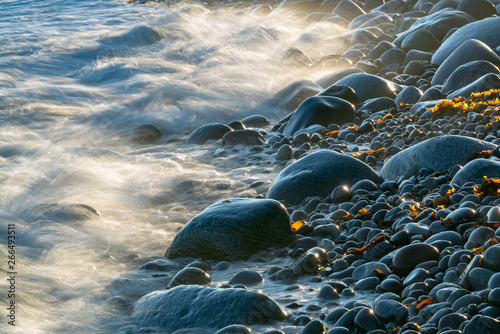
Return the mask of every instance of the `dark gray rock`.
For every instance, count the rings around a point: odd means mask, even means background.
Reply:
[[[437,260],[439,256],[439,251],[434,247],[430,245],[422,243],[415,243],[403,247],[397,250],[392,260],[392,267],[394,273],[400,276],[405,276],[413,270],[415,266],[421,263],[432,260]]]
[[[447,96],[448,99],[452,99],[456,97],[462,96],[469,97],[472,93],[476,92],[480,92],[487,91],[491,89],[496,89],[500,88],[500,76],[494,73],[490,73],[483,76],[466,86],[458,90]]]
[[[292,158],[293,152],[292,147],[289,145],[282,145],[278,150],[276,154],[276,160],[289,160]]]
[[[389,299],[385,299],[374,303],[374,311],[377,317],[381,320],[385,322],[392,322],[398,325],[403,325],[407,321],[409,312],[407,307],[398,301]]]
[[[202,126],[191,133],[187,140],[188,143],[197,144],[201,145],[210,140],[217,140],[222,139],[224,135],[228,132],[232,131],[232,128],[224,124],[218,123],[205,124],[207,125]]]
[[[250,115],[241,120],[241,124],[242,123],[247,127],[264,127],[270,124],[270,121],[265,116],[261,115]]]
[[[158,327],[169,331],[173,331],[184,328],[214,328],[219,329],[232,324],[241,324],[246,325],[261,324],[271,321],[287,319],[287,315],[276,302],[264,294],[243,289],[223,289],[207,288],[199,286],[180,286],[169,290],[152,292],[144,296],[135,304],[133,315],[141,327]]]
[[[374,75],[369,74],[365,73],[356,73],[347,76],[341,79],[334,84],[337,85],[350,86],[356,93],[360,101],[363,102],[367,100],[372,98],[383,97],[395,98],[397,88],[395,84],[387,80]]]
[[[458,48],[461,44],[470,39],[475,39],[483,42],[491,48],[497,47],[500,39],[500,17],[491,17],[493,18],[488,18],[465,25],[459,29],[448,38],[442,44],[435,53],[432,58],[432,63],[440,65],[444,62],[446,58]]]
[[[443,316],[439,321],[438,325],[438,329],[441,330],[444,328],[459,329],[460,325],[465,321],[468,320],[466,319],[468,318],[461,314],[455,313],[451,313]]]
[[[401,47],[401,44],[407,36],[417,30],[424,29],[430,32],[439,40],[443,39],[450,29],[457,27],[461,27],[475,20],[470,15],[458,10],[448,8],[419,19],[411,25],[411,27],[396,38],[393,43]]]
[[[325,127],[331,124],[341,124],[352,121],[354,117],[354,106],[347,101],[340,98],[327,96],[314,96],[305,100],[294,113],[282,133],[287,136],[292,136],[297,132],[312,125],[317,124],[323,125]]]
[[[442,62],[431,81],[431,85],[436,85],[443,84],[446,79],[460,66],[473,61],[483,60],[488,61],[497,66],[500,65],[500,59],[496,53],[487,45],[485,43],[475,39],[469,39],[459,46]]]
[[[382,180],[375,171],[367,165],[355,158],[327,150],[320,150],[310,154],[284,169],[278,176],[275,182],[269,190],[266,197],[279,200],[284,200],[288,203],[294,205],[300,204],[306,197],[317,196],[325,197],[331,193],[334,188],[340,185],[345,185],[349,186],[363,179],[368,179],[380,184]]]
[[[261,133],[257,131],[253,130],[237,130],[231,131],[226,133],[223,137],[223,144],[235,146],[236,145],[243,145],[250,146],[261,145],[265,143],[265,142]]]
[[[386,97],[382,97],[378,98],[370,99],[364,102],[358,109],[359,110],[369,110],[373,112],[374,112],[391,109],[392,108],[396,108],[396,105],[392,98]]]
[[[401,176],[407,178],[418,173],[423,167],[439,172],[445,171],[457,164],[465,165],[468,159],[475,152],[494,149],[496,145],[483,141],[463,136],[450,135],[432,138],[402,151],[387,160],[381,170],[380,175],[387,180],[394,180]]]
[[[207,208],[189,222],[178,232],[166,253],[167,258],[188,257],[200,257],[210,259],[223,259],[227,260],[242,259],[260,250],[279,245],[289,240],[292,235],[290,219],[286,210],[279,202],[272,200],[250,199],[228,199],[215,203]]]
[[[328,257],[325,250],[318,247],[314,247],[309,250],[293,263],[291,267],[292,272],[296,275],[307,275],[316,274],[322,266],[328,263]]]
[[[377,287],[376,286],[380,284],[380,280],[376,277],[366,277],[356,282],[353,289],[356,290],[366,291],[373,290]]]
[[[319,93],[318,96],[325,96],[336,97],[347,101],[353,104],[353,105],[357,105],[359,102],[359,100],[355,92],[351,87],[345,86],[332,85]]]
[[[212,282],[210,275],[203,270],[195,267],[187,267],[178,272],[171,280],[168,286],[169,289],[180,285],[190,285],[194,284],[199,285],[204,285]]]
[[[333,287],[329,285],[324,285],[319,292],[317,297],[320,299],[330,300],[335,299],[339,299],[340,297],[338,293]]]
[[[370,332],[376,330],[381,330],[385,328],[370,308],[364,307],[359,311],[354,320],[355,325],[357,329],[360,333],[365,333]]]
[[[484,75],[491,73],[500,74],[499,68],[490,62],[485,60],[479,60],[475,61],[469,62],[458,67],[448,78],[443,86],[441,90],[443,93],[448,94],[452,92],[462,88],[470,84]]]
[[[304,328],[301,334],[321,334],[325,333],[325,328],[321,321],[319,320],[312,320],[314,321],[310,321]]]
[[[487,316],[475,315],[466,325],[463,330],[463,334],[491,333],[500,333],[500,321],[493,318]]]
[[[249,285],[262,283],[264,280],[261,274],[253,270],[245,270],[238,272],[229,282],[229,284],[238,284]]]
[[[457,172],[450,183],[455,184],[461,186],[468,182],[480,183],[484,180],[483,176],[498,178],[500,177],[500,162],[492,160],[486,159],[476,159],[467,163],[462,169]]]
[[[391,270],[384,264],[380,262],[368,262],[357,267],[354,271],[352,275],[352,276],[355,280],[359,280],[367,277],[371,275],[374,270],[379,270],[386,276],[388,276],[391,272]]]
[[[419,50],[427,52],[434,50],[438,48],[440,44],[440,42],[432,33],[425,29],[421,28],[422,29],[417,29],[408,34],[404,39],[401,44],[401,48],[406,51],[415,50]]]
[[[415,103],[422,97],[423,93],[419,88],[412,86],[408,86],[402,90],[397,96],[394,101],[396,105],[397,106],[398,106],[402,103],[410,104],[414,104]]]
[[[473,290],[478,291],[484,290],[488,287],[488,283],[492,275],[496,272],[485,268],[477,267],[471,270],[468,276],[468,280]]]
[[[497,245],[490,247],[484,252],[483,257],[483,263],[485,268],[490,269],[497,272],[500,271],[500,245]]]
[[[487,0],[461,0],[457,8],[457,9],[469,14],[477,20],[481,20],[491,16],[497,14],[496,8],[493,3]]]

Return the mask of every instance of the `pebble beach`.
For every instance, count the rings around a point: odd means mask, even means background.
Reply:
[[[0,144],[3,190],[12,192],[1,197],[3,221],[16,225],[19,259],[29,263],[19,268],[19,292],[18,327],[4,323],[7,332],[59,333],[76,332],[116,333],[273,334],[451,334],[500,333],[500,16],[500,0],[293,0],[256,2],[133,2],[115,4],[135,10],[150,23],[132,28],[109,17],[108,25],[125,25],[119,36],[100,37],[97,49],[72,45],[70,69],[52,82],[49,65],[37,59],[36,75],[45,79],[17,88],[7,76],[21,78],[22,66],[14,72],[0,66],[5,94],[0,96],[1,108],[10,123]],[[242,31],[213,57],[208,35],[227,32],[216,28],[198,18],[219,18],[241,19]],[[204,46],[201,52],[190,44],[194,30],[181,30],[186,17],[210,32],[195,42]],[[35,116],[28,115],[48,97],[54,98],[50,112]],[[287,20],[293,20],[293,39],[282,42]],[[14,64],[24,53],[0,54]],[[31,93],[17,100],[8,96],[24,89]],[[260,68],[254,60],[265,55],[268,64]],[[161,43],[172,34],[173,50]],[[57,60],[61,64],[69,57],[66,49]],[[167,25],[169,29],[155,30],[154,22]],[[90,90],[79,96],[78,83]],[[64,320],[53,320],[61,307]],[[62,77],[67,91],[57,90]],[[134,49],[144,57],[131,60]],[[39,130],[48,123],[55,132]],[[286,20],[278,28],[269,21]],[[96,41],[97,32],[91,32],[89,42]],[[261,51],[275,45],[272,54]],[[137,116],[129,111],[147,110]],[[166,62],[177,57],[189,60]]]

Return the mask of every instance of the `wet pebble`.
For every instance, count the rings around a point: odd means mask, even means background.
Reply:
[[[377,318],[372,309],[365,307],[360,310],[355,317],[354,322],[356,327],[359,332],[364,333],[379,329],[385,329],[385,328],[378,318]]]
[[[182,285],[191,285],[193,284],[198,285],[202,285],[207,284],[212,282],[210,275],[203,270],[195,267],[187,267],[178,272],[172,279],[169,284],[167,288],[170,289],[177,286]]]
[[[229,284],[240,284],[249,285],[262,283],[264,280],[261,274],[253,270],[243,270],[236,274],[229,282]]]
[[[302,331],[302,334],[322,334],[326,332],[326,330],[321,321],[317,320],[313,320],[306,325]]]
[[[439,255],[439,251],[434,247],[430,245],[422,243],[417,243],[405,246],[399,249],[395,254],[392,260],[392,265],[394,273],[401,276],[404,276],[414,269],[417,264],[431,260],[437,260]]]

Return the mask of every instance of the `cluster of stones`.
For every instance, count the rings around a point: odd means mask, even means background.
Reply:
[[[167,291],[153,292],[141,298],[134,307],[134,315],[142,327],[162,327],[169,331],[194,327],[221,329],[217,333],[250,333],[249,325],[280,321],[303,327],[302,334],[327,334],[356,333],[447,334],[500,333],[500,223],[500,158],[498,133],[500,129],[500,20],[497,16],[500,4],[484,0],[364,0],[326,0],[322,2],[301,1],[302,5],[319,13],[316,17],[342,24],[347,28],[348,46],[342,55],[331,55],[314,62],[297,49],[293,53],[305,66],[331,68],[332,73],[316,82],[299,79],[260,107],[290,110],[290,114],[269,130],[263,129],[271,126],[267,118],[257,115],[227,124],[208,124],[194,131],[187,139],[187,143],[214,146],[213,156],[223,158],[248,150],[247,164],[258,164],[273,158],[276,166],[285,167],[267,192],[266,199],[227,199],[216,203],[202,212],[179,231],[166,253],[167,258],[191,257],[219,261],[214,268],[220,270],[233,260],[246,259],[262,250],[271,249],[276,257],[289,258],[289,266],[273,267],[265,272],[241,271],[224,286],[214,286],[209,274],[212,269],[208,262],[197,260],[172,277]],[[267,279],[288,284],[304,276],[324,284],[316,296],[320,302],[338,304],[331,312],[313,317],[293,303],[284,308],[269,297],[245,288]],[[350,298],[368,291],[378,294],[371,302]],[[297,1],[285,0],[276,11],[297,5]]]

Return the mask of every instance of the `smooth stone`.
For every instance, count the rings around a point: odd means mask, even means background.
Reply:
[[[360,73],[364,73],[364,71],[360,69],[356,68],[344,68],[346,69],[339,70],[323,77],[316,82],[318,86],[325,87],[327,88],[325,90],[329,89],[329,87],[333,85],[338,86],[342,86],[342,85],[335,84],[339,81],[340,80],[352,74]],[[322,91],[318,91],[319,94]]]
[[[380,262],[368,262],[357,267],[352,274],[352,277],[356,280],[360,280],[369,276],[375,270],[379,270],[386,276],[388,276],[391,272],[391,271],[388,266]]]
[[[482,298],[476,295],[471,294],[467,294],[459,298],[454,302],[453,303],[451,309],[455,312],[459,310],[461,308],[468,305],[473,304],[479,305],[482,301]]]
[[[187,139],[187,143],[198,144],[202,145],[209,140],[217,140],[222,139],[225,134],[234,130],[228,126],[224,124],[218,123],[210,123],[212,124],[207,124],[193,131]]]
[[[143,124],[138,126],[133,130],[132,137],[130,138],[130,142],[141,145],[148,144],[152,143],[162,137],[162,133],[160,129],[156,126],[151,124]]]
[[[469,14],[477,20],[481,20],[491,16],[497,14],[497,12],[494,4],[487,0],[461,0],[457,8],[457,9]]]
[[[498,272],[496,273],[490,277],[490,279],[488,283],[488,288],[492,289],[496,288],[500,288],[500,272]]]
[[[500,222],[500,207],[496,206],[490,209],[487,214],[487,222],[490,223],[495,224],[499,222]]]
[[[361,110],[370,110],[371,112],[375,112],[385,110],[387,110],[392,108],[396,108],[396,104],[394,103],[393,99],[386,97],[382,97],[378,98],[370,99],[366,101],[356,109]]]
[[[431,81],[431,85],[436,85],[443,84],[446,79],[460,66],[472,61],[483,60],[488,61],[497,66],[500,65],[500,58],[487,44],[475,39],[469,39],[463,43],[444,60],[435,73]]]
[[[326,315],[325,320],[325,322],[329,323],[334,324],[347,312],[350,310],[344,307],[336,307]]]
[[[383,280],[380,285],[383,291],[391,292],[396,293],[401,293],[401,292],[403,289],[402,285],[399,281],[395,279],[388,278],[384,280]]]
[[[441,330],[444,328],[459,329],[460,325],[465,321],[468,320],[466,319],[468,318],[461,314],[455,313],[451,313],[443,316],[439,321],[438,325],[438,329]]]
[[[460,89],[472,83],[486,74],[491,73],[500,74],[499,68],[490,62],[485,60],[478,60],[465,63],[452,72],[445,82],[441,90],[443,93],[448,94],[452,92]]]
[[[261,145],[265,143],[264,139],[261,133],[257,131],[253,130],[237,130],[231,131],[226,133],[223,137],[223,144],[234,146],[239,145],[252,146]]]
[[[374,313],[372,309],[365,307],[358,312],[354,320],[355,325],[358,331],[362,333],[370,332],[376,330],[381,329],[385,329],[384,325],[378,320]]]
[[[407,74],[413,76],[421,76],[425,71],[426,70],[425,65],[423,61],[416,60],[412,60],[405,65],[405,70],[404,68],[403,74]],[[411,77],[407,79],[418,81],[416,77]],[[410,87],[415,87],[413,86],[407,86]],[[406,62],[406,57],[405,60]]]
[[[229,282],[229,284],[240,284],[249,285],[262,283],[264,281],[263,276],[259,273],[253,270],[245,270],[238,272]]]
[[[382,24],[393,23],[393,18],[387,14],[379,11],[373,11],[358,16],[351,21],[347,27],[347,30],[351,31],[359,28],[368,27],[373,27]],[[366,6],[366,0],[364,5]],[[374,1],[372,0],[367,0],[368,1]],[[377,1],[382,1],[380,0],[374,0]]]
[[[173,331],[184,328],[222,328],[229,325],[236,324],[250,325],[266,323],[270,321],[283,320],[288,317],[284,310],[273,300],[264,294],[249,290],[241,289],[224,289],[208,288],[200,286],[192,285],[188,286],[179,286],[169,290],[152,292],[139,299],[134,306],[133,315],[141,327],[160,327],[168,331]]]
[[[328,300],[339,299],[340,297],[338,293],[332,286],[328,285],[324,285],[319,292],[316,298]]]
[[[443,231],[433,235],[424,241],[424,243],[429,244],[439,240],[443,240],[450,241],[453,246],[462,246],[464,245],[464,241],[462,236],[458,233],[454,231]]]
[[[299,276],[302,275],[308,275],[317,274],[320,268],[328,263],[328,257],[325,250],[318,247],[314,247],[309,250],[293,263],[291,267],[292,273]]]
[[[336,82],[335,85],[349,86],[355,91],[361,103],[372,98],[383,97],[395,98],[397,89],[394,83],[387,80],[371,74],[363,73],[354,73],[343,78]]]
[[[471,270],[468,276],[468,279],[469,283],[474,291],[478,291],[486,289],[488,287],[488,283],[492,275],[495,274],[495,271],[479,267],[476,267]]]
[[[310,322],[304,327],[304,328],[301,333],[304,334],[322,334],[326,332],[325,328],[323,324],[320,320],[314,320]]]
[[[241,120],[241,123],[243,123],[245,127],[264,127],[270,124],[270,122],[267,117],[266,117],[262,115],[250,115]]]
[[[351,87],[345,86],[344,86],[333,85],[328,87],[319,93],[318,96],[323,96],[336,97],[342,99],[351,103],[356,106],[359,102],[359,100],[355,92]]]
[[[495,245],[493,246],[488,248],[483,254],[483,263],[485,268],[490,269],[496,272],[500,271],[500,245]]]
[[[340,16],[348,21],[350,21],[354,19],[358,16],[365,14],[365,12],[354,2],[350,0],[341,0],[337,6],[335,8],[332,13],[332,14]]]
[[[469,97],[472,93],[477,92],[481,92],[500,88],[500,76],[494,73],[486,74],[475,81],[464,87],[452,93],[447,96],[448,99],[453,99],[462,96]]]
[[[479,152],[485,150],[492,150],[497,146],[491,143],[468,137],[452,135],[431,138],[409,148],[404,150],[387,160],[381,170],[380,175],[386,180],[395,180],[401,176],[407,178],[418,173],[423,168],[427,168],[439,172],[446,171],[457,164],[464,165],[467,163],[467,159],[475,152]]]
[[[418,50],[422,51],[427,52],[434,50],[438,48],[440,44],[440,42],[432,33],[425,29],[416,29],[410,33],[402,40],[401,44],[401,48],[406,51],[414,50]]]
[[[299,205],[305,198],[315,196],[325,197],[330,194],[332,190],[341,185],[350,186],[359,181],[364,179],[368,179],[379,184],[382,180],[374,170],[370,167],[356,158],[328,150],[319,150],[300,159],[291,165],[287,167],[280,173],[268,192],[267,197],[278,200],[283,200],[292,205]]]
[[[408,35],[417,30],[424,29],[431,33],[439,40],[443,39],[450,29],[457,27],[461,27],[475,20],[470,15],[458,10],[448,8],[419,19],[411,25],[411,27],[397,37],[393,42],[401,48],[401,44]]]
[[[492,229],[488,227],[482,226],[478,226],[469,236],[468,241],[474,244],[478,247],[483,245],[487,240],[494,236],[495,231]],[[489,213],[495,208],[497,208],[499,215],[500,213],[500,207],[494,207],[488,211],[487,218],[488,223],[490,221],[489,217]],[[500,218],[499,216],[496,217]]]
[[[493,318],[487,316],[475,315],[466,325],[463,330],[463,334],[493,333],[500,333],[500,321]]]
[[[215,334],[248,334],[252,333],[252,330],[248,327],[243,325],[239,325],[235,324],[236,325],[230,325],[223,328],[217,331]]]
[[[437,260],[439,256],[439,251],[434,247],[430,245],[422,243],[415,243],[403,247],[397,250],[392,260],[392,264],[393,272],[401,277],[405,276],[409,273],[420,263],[432,260]]]
[[[496,178],[500,177],[500,162],[492,160],[486,159],[476,159],[467,163],[462,169],[457,172],[450,183],[455,185],[461,186],[466,183],[471,182],[476,183],[480,183],[484,180],[483,176],[487,176],[489,178]]]
[[[407,307],[401,303],[395,300],[386,299],[379,302],[374,303],[374,311],[377,317],[381,320],[387,323],[390,322],[394,323],[400,326],[406,322],[408,318],[409,312]]]
[[[403,64],[406,57],[406,52],[398,48],[393,48],[387,50],[378,58],[383,65],[388,66],[392,64],[396,64],[401,65]]]
[[[185,257],[199,257],[209,259],[229,260],[244,259],[256,252],[274,246],[278,246],[288,241],[292,237],[291,222],[289,216],[285,208],[277,201],[266,199],[235,199],[223,200],[211,205],[191,220],[178,232],[166,253],[166,257],[170,258]]]
[[[276,154],[276,160],[285,161],[285,160],[289,160],[291,159],[293,154],[292,147],[289,145],[282,145],[278,150]]]
[[[380,284],[380,282],[379,278],[375,277],[366,277],[356,282],[353,289],[356,290],[366,291],[373,290],[377,287],[376,286]]]
[[[500,17],[491,17],[493,18],[488,18],[465,25],[459,29],[448,38],[445,40],[432,57],[432,63],[440,65],[447,59],[449,55],[455,51],[461,44],[470,39],[475,39],[483,42],[491,48],[494,48],[498,46],[500,38]]]
[[[192,285],[190,284],[203,285],[208,284],[212,282],[210,275],[203,270],[195,267],[187,267],[178,272],[172,279],[169,284],[167,288],[170,289],[177,286],[182,285]]]
[[[424,282],[427,278],[431,278],[431,276],[428,271],[422,268],[416,268],[410,272],[403,282],[403,287],[405,287],[414,283],[419,282]]]
[[[325,127],[331,124],[341,124],[352,121],[354,117],[354,106],[349,102],[340,98],[327,96],[314,96],[305,100],[294,113],[283,131],[283,135],[291,137],[297,132],[312,125],[319,124],[325,126]]]
[[[498,288],[494,288],[489,292],[488,296],[488,300],[487,300],[489,305],[500,307],[500,288],[496,287]]]
[[[268,108],[280,110],[293,111],[306,99],[317,94],[323,90],[323,85],[314,83],[308,80],[302,79],[294,82],[278,92],[273,97],[262,103],[261,108]]]

